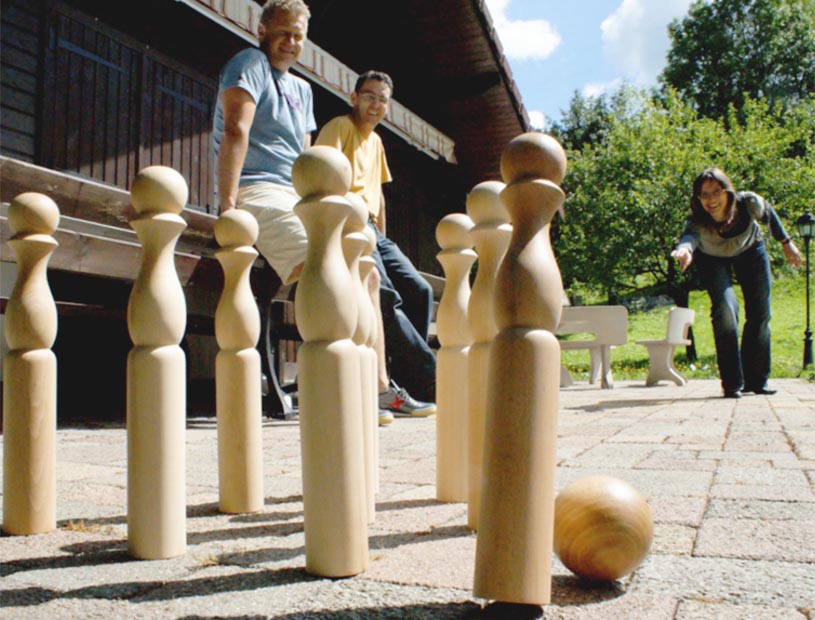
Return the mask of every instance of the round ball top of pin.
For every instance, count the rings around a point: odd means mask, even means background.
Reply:
[[[259,232],[257,220],[249,212],[233,208],[222,213],[214,224],[214,235],[220,247],[252,246],[257,239]]]
[[[32,235],[36,234],[49,235],[53,234],[57,227],[59,220],[59,209],[52,199],[42,194],[34,192],[28,192],[16,196],[9,207],[8,214],[9,227],[13,235]]]
[[[435,231],[437,243],[443,250],[452,249],[469,249],[473,247],[473,243],[470,232],[473,227],[473,220],[468,216],[461,213],[449,214],[442,218],[437,226]]]
[[[292,169],[292,181],[296,192],[300,197],[331,195],[345,196],[350,187],[352,173],[350,163],[343,153],[332,147],[319,145],[309,147],[296,159]]]
[[[497,225],[506,225],[509,221],[509,216],[500,198],[501,191],[505,188],[505,184],[499,181],[485,181],[478,184],[468,193],[466,203],[467,214],[476,226],[493,224]]]
[[[164,166],[149,166],[140,171],[137,175],[131,187],[131,203],[138,214],[145,214],[151,212],[171,213],[176,214],[180,213],[186,204],[188,197],[188,187],[182,175],[174,169]]]
[[[550,135],[536,132],[524,133],[511,140],[502,155],[500,165],[502,177],[507,184],[534,179],[545,179],[557,185],[561,183],[566,173],[567,163],[566,155],[561,145]]]

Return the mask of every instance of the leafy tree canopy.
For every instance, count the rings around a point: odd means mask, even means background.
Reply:
[[[669,25],[671,43],[666,66],[660,78],[661,83],[678,91],[682,98],[691,102],[700,115],[720,119],[727,115],[729,104],[740,110],[747,97],[764,100],[772,107],[776,105],[788,106],[815,92],[815,0],[695,0],[687,16]]]
[[[566,193],[565,218],[554,223],[554,245],[566,289],[586,287],[606,291],[611,300],[649,286],[668,293],[681,304],[686,298],[689,274],[680,274],[670,256],[688,214],[692,181],[703,168],[713,165],[725,170],[739,189],[749,189],[766,196],[776,207],[790,233],[796,217],[815,203],[815,97],[810,96],[779,116],[771,112],[767,103],[747,99],[739,112],[744,120],[739,123],[731,122],[737,111],[732,105],[723,119],[699,118],[691,104],[684,102],[674,90],[667,89],[664,97],[655,98],[643,91],[624,89],[603,104],[606,123],[602,140],[567,146],[570,167],[562,186]],[[783,263],[778,243],[769,245],[776,268]]]

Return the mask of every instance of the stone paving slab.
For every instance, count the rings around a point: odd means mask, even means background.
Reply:
[[[376,520],[369,528],[370,567],[365,573],[348,579],[321,579],[306,574],[298,423],[263,420],[265,507],[257,514],[227,515],[218,512],[217,429],[213,417],[187,420],[187,551],[183,557],[158,561],[136,561],[127,554],[126,498],[127,470],[125,430],[120,422],[58,429],[58,530],[29,537],[0,536],[0,620],[122,619],[341,620],[478,620],[485,602],[471,594],[477,536],[466,528],[467,505],[435,501],[435,419],[399,420],[379,430],[381,452]],[[682,388],[667,384],[645,389],[641,382],[618,382],[612,391],[578,383],[560,392],[557,488],[586,475],[607,474],[627,480],[646,497],[652,509],[656,533],[649,556],[633,574],[610,584],[591,584],[575,577],[553,556],[552,602],[544,607],[544,618],[562,620],[624,619],[629,620],[815,620],[815,385],[801,380],[774,380],[778,395],[748,396],[738,401],[721,399],[718,381],[694,381]]]

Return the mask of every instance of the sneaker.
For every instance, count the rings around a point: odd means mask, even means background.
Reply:
[[[777,390],[770,388],[766,385],[759,388],[746,387],[741,391],[746,392],[751,392],[758,395],[772,395],[777,393]]]
[[[395,382],[391,381],[390,387],[384,392],[379,395],[379,408],[392,412],[397,417],[425,417],[430,416],[436,413],[436,404],[419,401],[411,397],[404,388],[399,387]]]
[[[385,426],[390,424],[393,422],[394,418],[393,414],[389,410],[380,409],[378,413],[378,426]]]

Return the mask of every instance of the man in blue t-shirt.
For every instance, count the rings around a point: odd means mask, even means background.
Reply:
[[[306,233],[293,208],[299,198],[293,188],[291,178],[292,165],[300,153],[311,144],[311,134],[316,128],[311,87],[305,80],[291,74],[289,70],[300,57],[306,36],[310,12],[303,0],[270,0],[263,7],[258,28],[259,47],[242,50],[226,64],[220,75],[218,96],[214,118],[213,135],[220,213],[238,207],[252,213],[259,222],[259,234],[256,247],[285,284],[298,279],[306,253]]]

